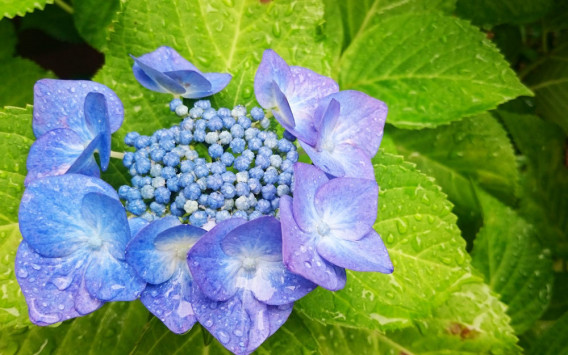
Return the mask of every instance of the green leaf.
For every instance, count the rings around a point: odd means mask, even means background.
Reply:
[[[552,264],[550,257],[550,250],[543,248],[537,237],[537,230],[523,219],[514,211],[497,200],[479,190],[479,199],[482,206],[484,218],[484,225],[476,238],[472,255],[472,264],[483,273],[492,290],[499,294],[501,301],[508,305],[507,312],[512,320],[512,325],[518,335],[530,328],[534,322],[540,318],[550,302],[553,279]]]
[[[275,1],[264,3],[257,0],[198,0],[190,2],[179,0],[168,2],[143,0],[127,2],[114,27],[106,54],[106,65],[95,79],[113,89],[123,101],[128,116],[121,130],[115,136],[115,142],[121,141],[126,132],[133,130],[148,134],[160,128],[172,126],[176,119],[166,107],[172,96],[152,92],[139,85],[132,74],[132,60],[128,54],[139,56],[165,45],[173,47],[183,56],[205,72],[230,72],[233,76],[232,81],[222,93],[214,96],[216,104],[232,107],[236,104],[254,104],[253,80],[264,48],[273,48],[291,64],[305,66],[323,74],[329,74],[331,58],[326,57],[327,49],[323,36],[317,36],[317,29],[323,17],[323,6],[320,0],[307,0],[299,2],[289,2]]]
[[[8,105],[13,106],[24,106],[33,102],[33,86],[36,81],[42,78],[49,77],[53,77],[53,74],[43,69],[33,62],[29,60],[18,57],[13,57],[17,40],[16,34],[12,23],[8,19],[0,20],[0,42],[2,45],[0,48],[0,76],[3,82],[0,88],[0,108]]]
[[[456,0],[412,0],[408,1],[392,0],[358,0],[332,1],[328,0],[325,7],[334,5],[338,8],[338,12],[342,14],[343,36],[343,49],[347,48],[351,42],[355,40],[369,28],[378,23],[383,19],[388,16],[406,13],[414,13],[432,11],[441,11],[450,14],[454,11]]]
[[[38,11],[27,15],[22,19],[19,27],[19,31],[30,29],[37,29],[46,33],[56,39],[72,43],[81,43],[82,41],[73,22],[73,16],[56,5],[47,5],[43,11]]]
[[[120,0],[107,0],[103,1],[95,0],[82,0],[78,1],[74,1],[73,6],[74,11],[73,16],[75,25],[80,35],[92,46],[100,50],[106,46],[109,27],[120,7]]]
[[[421,171],[434,178],[455,205],[455,212],[459,217],[460,226],[470,226],[464,231],[475,233],[481,219],[480,210],[475,193],[470,181],[474,182],[496,196],[511,204],[515,201],[519,187],[519,178],[515,154],[507,133],[494,117],[486,113],[433,129],[425,129],[417,131],[395,129],[387,126],[386,135],[392,138],[399,154],[403,154],[408,160],[416,164]]]
[[[568,337],[565,336],[568,329],[568,313],[565,313],[562,317],[539,338],[537,342],[533,344],[527,354],[530,355],[551,355],[564,354],[568,353]]]
[[[17,217],[19,203],[24,189],[23,184],[26,173],[26,161],[28,150],[35,139],[32,130],[31,120],[32,116],[32,107],[28,105],[27,109],[22,109],[9,107],[0,112],[0,152],[2,152],[2,159],[0,163],[0,194],[2,198],[3,206],[0,216],[0,326],[5,327],[11,326],[18,327],[30,324],[27,313],[27,306],[16,279],[14,272],[15,256],[17,248],[21,240],[21,236],[19,232]]]
[[[139,301],[133,302],[117,302],[109,303],[90,315],[64,322],[56,327],[44,327],[32,326],[27,329],[4,331],[0,332],[0,354],[47,354],[58,355],[75,354],[79,352],[90,354],[120,355],[129,353],[139,336],[148,317],[148,312]]]
[[[463,20],[438,14],[428,13],[392,16],[383,19],[356,38],[346,51],[341,61],[339,82],[342,89],[353,89],[360,90],[385,102],[389,108],[387,122],[403,128],[414,128],[431,127],[457,120],[463,117],[481,113],[520,95],[531,95],[530,91],[521,84],[515,74],[493,44],[479,30]]]
[[[469,257],[465,250],[465,243],[456,224],[456,217],[451,212],[452,205],[432,179],[417,171],[411,163],[404,162],[401,157],[380,153],[375,158],[375,173],[380,188],[378,218],[374,227],[384,240],[394,266],[394,272],[389,275],[378,273],[348,272],[346,288],[336,293],[319,288],[297,302],[296,309],[311,318],[328,323],[371,329],[388,330],[411,326],[414,319],[430,317],[433,311],[451,297],[452,292],[460,288],[463,281],[471,277],[472,270]]]
[[[502,0],[498,1],[486,0],[458,0],[456,6],[456,14],[461,17],[472,20],[474,24],[482,26],[492,26],[502,24],[520,24],[532,22],[540,18],[545,15],[551,6],[553,0]]]
[[[568,293],[568,273],[565,269],[561,272],[554,272],[554,283],[552,289],[552,296],[551,301],[542,318],[544,320],[555,320],[559,318],[564,313],[568,312],[568,299],[566,296]]]
[[[535,93],[536,109],[537,114],[546,119],[557,124],[568,134],[568,118],[566,114],[568,110],[568,44],[558,49],[554,52],[546,59],[542,61],[529,72],[525,77],[525,81]]]
[[[568,208],[568,168],[565,164],[566,160],[566,135],[554,124],[548,123],[533,115],[522,115],[500,110],[498,113],[510,133],[517,148],[525,158],[524,171],[521,180],[522,191],[523,195],[520,201],[519,214],[539,230],[538,236],[545,246],[549,247],[554,255],[568,256],[568,220],[565,215]]]
[[[46,4],[50,4],[54,3],[54,0],[0,0],[0,16],[5,17],[12,18],[17,15],[20,16],[24,16],[28,12],[32,12],[37,9],[43,9]]]

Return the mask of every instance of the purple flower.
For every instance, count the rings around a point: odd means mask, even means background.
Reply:
[[[254,87],[257,100],[263,108],[271,110],[277,121],[289,132],[305,143],[312,146],[316,144],[317,135],[315,126],[314,113],[320,99],[339,90],[338,85],[330,78],[323,76],[303,67],[288,66],[286,62],[272,50],[268,49],[264,52],[262,60],[256,73]]]
[[[236,218],[223,221],[201,238],[190,251],[188,255],[188,263],[195,281],[193,305],[198,320],[204,326],[228,349],[237,354],[247,354],[253,351],[259,346],[283,324],[292,310],[292,303],[314,289],[315,285],[302,277],[287,270],[282,262],[282,250],[281,227],[279,221],[272,217],[267,216],[258,218],[249,222]]]
[[[231,74],[223,73],[203,73],[197,69],[194,65],[182,57],[173,49],[167,46],[163,46],[154,51],[137,58],[132,56],[135,61],[133,68],[134,75],[141,85],[151,90],[162,93],[171,93],[175,95],[180,95],[185,98],[196,99],[212,95],[218,92],[227,86],[232,78]]]
[[[282,225],[283,261],[290,270],[329,290],[338,290],[344,287],[346,278],[344,268],[360,271],[374,271],[390,273],[394,270],[385,247],[379,235],[374,231],[373,226],[377,213],[377,203],[378,187],[375,181],[356,178],[338,178],[330,180],[325,173],[313,166],[297,162],[294,166],[294,199],[284,195],[280,200],[280,216]]]
[[[337,177],[360,177],[374,180],[374,171],[370,160],[377,153],[383,134],[383,130],[388,109],[384,103],[363,93],[356,91],[342,91],[323,98],[315,111],[316,128],[318,132],[315,147],[300,141],[300,143],[315,165],[327,173]]]
[[[190,249],[206,231],[194,226],[181,224],[178,219],[171,215],[153,222],[138,232],[127,247],[126,260],[148,284],[141,296],[142,303],[172,331],[176,333],[183,333],[188,331],[196,321],[192,305],[192,278],[187,263],[187,254]]]
[[[77,173],[97,177],[101,174],[93,155],[95,151],[99,153],[102,171],[107,170],[110,158],[110,135],[121,126],[123,118],[123,106],[114,92],[105,86],[94,82],[84,81],[70,81],[45,79],[37,82],[34,88],[34,98],[33,131],[38,139],[32,146],[29,153],[27,163],[28,174],[25,181],[26,185],[36,179],[47,176],[61,175],[67,173]]]
[[[82,175],[68,174],[35,180],[28,185],[22,198],[19,213],[19,225],[23,238],[16,257],[16,276],[28,304],[30,319],[38,325],[48,325],[92,312],[108,301],[126,301],[136,299],[144,288],[145,284],[125,261],[124,256],[126,245],[130,239],[130,230],[125,211],[112,187],[101,180]]]

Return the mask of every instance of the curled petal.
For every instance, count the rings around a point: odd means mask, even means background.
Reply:
[[[320,219],[315,208],[315,195],[317,190],[330,180],[323,171],[312,165],[301,163],[296,163],[293,168],[294,170],[294,197],[293,201],[294,219],[300,228],[306,232],[310,232],[315,230],[317,222]]]
[[[340,144],[327,148],[324,145],[320,151],[312,147],[305,143],[300,142],[301,145],[312,160],[315,165],[329,175],[336,177],[354,177],[375,180],[374,171],[371,159],[364,151],[350,144]]]

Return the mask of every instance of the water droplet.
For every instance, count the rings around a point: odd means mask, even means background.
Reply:
[[[244,334],[243,333],[240,329],[235,329],[233,332],[234,335],[238,337],[240,337]]]
[[[306,268],[311,268],[312,266],[312,265],[309,261],[305,261],[304,264]]]
[[[279,22],[274,22],[272,28],[272,32],[275,37],[278,38],[281,36],[281,31],[280,27]]]
[[[219,331],[217,334],[217,338],[223,343],[225,344],[229,342],[230,341],[230,337],[227,333],[223,331]]]

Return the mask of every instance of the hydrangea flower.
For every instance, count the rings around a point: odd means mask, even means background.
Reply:
[[[182,225],[177,217],[169,216],[155,221],[140,230],[127,246],[126,257],[127,262],[132,265],[140,277],[148,283],[140,298],[143,304],[155,315],[172,331],[176,333],[185,333],[192,327],[196,320],[192,306],[192,278],[187,263],[187,254],[190,249],[206,231],[200,228],[189,225]]]
[[[123,118],[123,106],[112,90],[100,84],[86,81],[72,81],[45,79],[37,82],[34,88],[34,107],[33,130],[38,139],[31,147],[27,162],[28,174],[26,178],[26,185],[38,178],[69,173],[77,173],[98,177],[101,173],[93,156],[94,151],[99,153],[102,171],[107,170],[110,158],[110,135],[121,126]]]
[[[262,60],[256,73],[254,85],[255,95],[258,102],[263,108],[271,111],[278,122],[289,132],[303,142],[312,146],[316,144],[317,138],[316,124],[314,114],[320,99],[339,90],[337,83],[332,79],[302,67],[290,66],[273,50],[269,49],[264,52]]]
[[[202,73],[191,63],[178,54],[174,49],[166,46],[163,46],[152,52],[145,54],[137,58],[132,56],[135,62],[133,69],[134,75],[141,85],[151,90],[162,93],[171,93],[186,98],[196,99],[212,95],[226,87],[232,78],[231,74],[223,73]]]
[[[313,147],[303,141],[299,142],[316,166],[331,175],[339,177],[361,177],[374,180],[374,171],[370,159],[377,153],[383,134],[383,130],[386,118],[387,108],[384,103],[361,92],[355,91],[342,91],[322,98],[314,114],[317,130],[317,141]]]
[[[128,301],[138,298],[146,283],[137,276],[133,268],[126,263],[124,256],[126,245],[130,239],[130,230],[124,207],[120,204],[116,191],[102,180],[82,175],[67,174],[35,180],[28,185],[22,198],[19,213],[19,222],[23,240],[16,256],[16,276],[28,303],[30,319],[38,325],[51,324],[92,312],[107,301]]]
[[[321,286],[330,290],[342,289],[346,280],[344,268],[359,271],[374,271],[391,274],[393,267],[385,247],[380,237],[373,228],[377,213],[377,204],[378,186],[374,180],[355,178],[338,178],[330,180],[322,170],[308,164],[296,163],[294,167],[294,198],[282,197],[280,207],[280,215],[282,226],[283,248],[283,259],[286,266],[293,272],[299,274]]]
[[[199,322],[228,349],[236,354],[247,354],[255,350],[266,338],[274,333],[287,319],[292,309],[292,303],[314,289],[315,284],[287,270],[282,262],[282,239],[280,222],[273,217],[267,216],[250,221],[234,218],[222,222],[202,237],[188,253],[188,264],[195,280],[194,293],[194,309]]]

